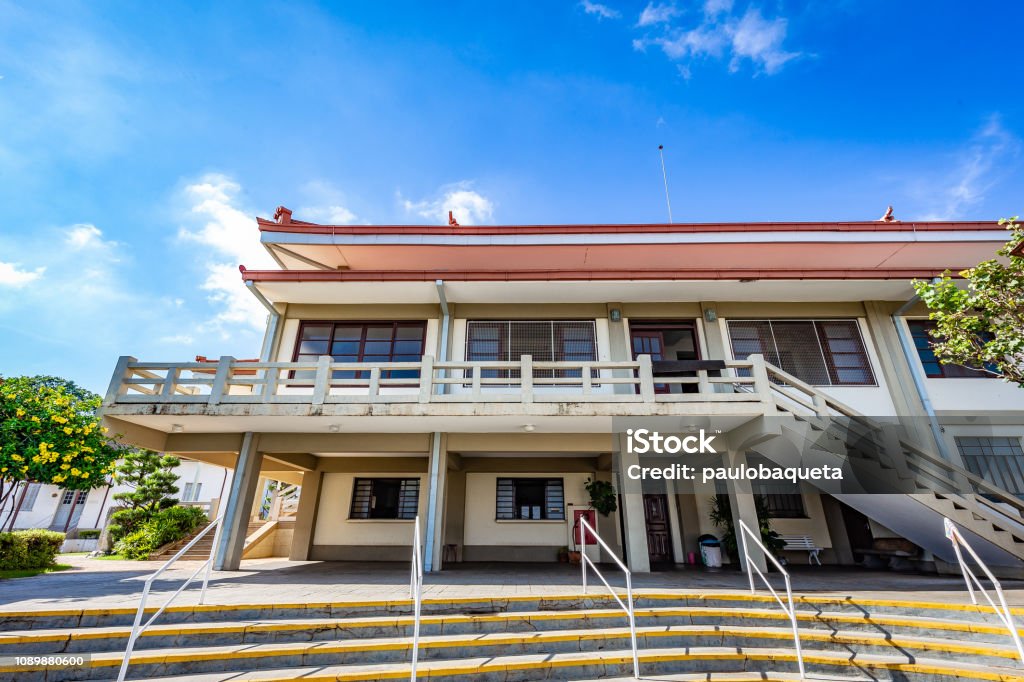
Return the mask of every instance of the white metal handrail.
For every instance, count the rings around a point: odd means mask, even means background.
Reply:
[[[413,602],[414,621],[413,626],[413,641],[411,655],[411,663],[410,682],[416,682],[419,644],[422,600],[423,570],[423,562],[420,532],[420,518],[416,516],[414,526],[414,533],[410,580],[410,597]]]
[[[138,638],[166,609],[177,596],[205,569],[199,603],[204,603],[214,557],[223,525],[223,515],[221,515],[196,536],[170,559],[146,579],[128,642],[116,682],[124,682],[133,648]],[[209,557],[164,603],[143,625],[142,621],[146,604],[153,581],[189,550],[202,538],[212,530],[216,529]]]
[[[581,558],[582,584],[584,595],[587,589],[587,568],[588,564],[608,589],[613,597],[627,614],[630,631],[634,677],[640,680],[638,653],[633,598],[632,593],[631,572],[582,516],[579,520],[579,542]],[[626,584],[626,604],[620,598],[595,565],[586,554],[586,535],[588,531],[625,574]]]
[[[975,585],[982,594],[1004,626],[1008,629],[1021,661],[1024,662],[1024,649],[1015,623],[1001,587],[1000,583],[962,535],[956,525],[948,518],[944,518],[944,525],[945,535],[950,541],[952,545],[973,604],[978,604],[975,592]],[[965,549],[985,574],[987,578],[992,584],[998,601],[998,606],[976,575],[970,568],[962,555],[961,548]]]
[[[791,622],[800,679],[805,679],[805,669],[791,586],[790,576],[780,563],[767,549],[761,541],[749,528],[743,520],[739,521],[741,546],[748,575],[751,593],[755,593],[754,572],[760,577]],[[764,556],[769,559],[784,577],[787,596],[785,603],[762,572],[751,559],[748,549],[747,537],[760,548]]]

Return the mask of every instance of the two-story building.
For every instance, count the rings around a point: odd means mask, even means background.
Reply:
[[[758,500],[782,535],[810,538],[825,563],[848,564],[897,553],[940,568],[953,559],[941,525],[944,515],[957,521],[991,564],[1016,567],[1024,553],[1020,495],[1024,492],[1024,392],[979,370],[938,364],[929,349],[927,310],[915,299],[911,281],[970,266],[992,255],[1007,235],[997,224],[977,222],[888,222],[501,226],[325,226],[297,220],[283,207],[274,220],[258,219],[259,237],[280,268],[262,271],[240,269],[243,281],[269,312],[260,363],[221,358],[216,365],[122,357],[105,400],[104,420],[130,443],[234,468],[216,565],[237,569],[260,477],[302,484],[289,556],[301,560],[408,560],[414,517],[421,517],[429,570],[464,561],[556,561],[560,549],[573,545],[574,520],[589,509],[588,480],[610,481],[619,493],[617,512],[595,517],[598,531],[638,571],[688,562],[701,535],[722,533],[709,519],[714,498],[727,502],[733,518],[753,524]],[[890,492],[747,481],[656,480],[630,483],[627,472],[637,458],[622,447],[624,424],[650,417],[668,418],[680,431],[715,430],[725,463],[792,465],[792,435],[827,420],[873,443],[857,450],[858,464],[898,483]],[[900,417],[895,429],[879,425]]]

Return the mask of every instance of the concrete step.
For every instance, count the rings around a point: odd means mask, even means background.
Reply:
[[[412,636],[412,616],[372,617],[240,620],[209,623],[157,623],[145,631],[135,644],[138,651],[168,647],[254,644],[344,640]],[[881,614],[876,616],[836,612],[798,611],[798,621],[802,630],[857,632],[895,637],[931,637],[973,643],[1007,644],[1011,637],[1000,623],[981,623],[955,619]],[[615,628],[626,623],[622,609],[593,609],[581,611],[512,612],[470,615],[425,615],[420,622],[422,636],[463,635]],[[124,650],[131,630],[128,626],[11,630],[0,636],[0,655],[103,652]],[[714,607],[655,607],[636,610],[637,627],[648,628],[686,625],[728,627],[757,625],[766,628],[789,628],[789,619],[778,609],[726,609]]]
[[[536,680],[593,680],[614,677],[630,678],[632,674],[632,656],[629,650],[614,650],[471,657],[448,660],[425,660],[418,665],[418,675],[434,682],[522,682]],[[811,677],[827,676],[831,679],[861,679],[933,682],[944,680],[997,680],[1001,682],[1024,682],[1024,676],[1014,669],[927,658],[915,658],[896,652],[885,654],[852,654],[848,652],[804,651],[804,662]],[[775,679],[790,680],[797,670],[796,657],[792,648],[701,647],[683,650],[673,648],[644,650],[639,656],[641,676],[646,679],[700,670],[700,679],[735,680],[734,674],[755,674],[759,680]],[[263,668],[249,672],[200,673],[179,671],[173,676],[143,678],[137,672],[129,674],[130,679],[151,679],[166,682],[221,682],[268,681],[301,679],[305,682],[322,682],[338,680],[349,682],[409,678],[408,663],[377,663],[373,664],[321,666],[308,664],[294,667]]]
[[[407,599],[321,603],[172,605],[159,618],[159,624],[212,623],[245,620],[370,617],[394,617],[411,614],[413,604]],[[883,615],[907,615],[917,617],[946,618],[970,622],[998,624],[999,620],[989,607],[958,603],[881,599],[853,599],[838,597],[796,596],[798,611],[850,614],[864,618],[869,613],[876,618]],[[555,612],[600,609],[618,609],[610,594],[587,595],[569,594],[557,596],[517,596],[497,598],[424,598],[423,611],[424,615],[443,614],[482,615],[516,612]],[[0,631],[13,630],[130,626],[137,610],[132,606],[110,608],[0,609]],[[652,592],[634,593],[636,608],[661,608],[778,609],[774,598],[767,593],[752,594],[745,592],[699,593]],[[1024,608],[1015,608],[1013,614],[1024,617]],[[211,601],[216,599],[216,587],[211,589]],[[149,607],[148,612],[155,612],[157,607]]]
[[[246,672],[269,667],[355,665],[407,662],[411,657],[411,638],[391,638],[222,646],[171,647],[133,652],[131,668],[134,676],[156,676],[181,673]],[[548,654],[596,653],[607,650],[629,650],[631,633],[627,627],[536,632],[427,636],[421,638],[419,658],[424,661]],[[807,654],[840,653],[857,656],[898,654],[912,661],[925,657],[940,661],[967,661],[995,668],[1016,669],[1017,650],[1009,645],[977,644],[927,637],[892,637],[879,633],[806,630],[800,632],[803,649]],[[792,631],[788,628],[769,628],[745,626],[669,626],[637,629],[637,645],[640,650],[668,650],[696,652],[706,649],[792,649]],[[84,669],[56,670],[41,668],[48,682],[85,679],[107,679],[120,664],[123,653],[93,653]],[[23,667],[2,672],[30,673],[32,669]]]

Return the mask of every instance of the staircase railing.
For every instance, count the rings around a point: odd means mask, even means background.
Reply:
[[[200,595],[199,604],[204,604],[214,557],[223,525],[223,515],[217,518],[157,570],[146,579],[134,621],[117,679],[118,682],[124,682],[136,640],[167,608],[201,572],[205,571]],[[142,620],[153,581],[191,549],[196,543],[215,528],[215,533],[209,556],[203,563],[164,603],[143,625]]]
[[[792,630],[800,678],[805,679],[805,669],[792,592],[790,576],[780,563],[767,549],[758,537],[756,537],[743,520],[739,521],[741,547],[748,575],[751,593],[755,593],[754,573],[757,573],[790,621]],[[784,576],[786,591],[786,601],[782,599],[763,573],[752,560],[749,553],[748,539],[760,548],[764,556],[771,561],[780,573]]]
[[[423,574],[423,563],[420,530],[420,518],[416,516],[414,526],[414,532],[410,579],[410,598],[413,602],[414,621],[413,626],[413,640],[411,654],[411,663],[410,682],[416,682],[421,618]]]
[[[900,449],[895,460],[886,462],[880,454],[875,457],[889,466],[905,468],[915,479],[925,482],[923,490],[963,495],[974,495],[983,497],[986,504],[975,502],[979,513],[988,512],[1010,518],[1018,523],[1024,523],[1024,501],[968,470],[922,449],[900,437],[887,434],[887,427],[788,373],[770,364],[765,364],[772,392],[780,409],[808,421],[817,420],[843,426],[857,435],[870,440],[881,452],[890,442],[892,449]],[[997,503],[1004,508],[997,507],[989,501]]]
[[[1001,587],[1000,583],[962,535],[957,526],[948,518],[944,518],[944,528],[946,536],[951,542],[965,582],[973,604],[978,605],[975,587],[984,597],[1002,623],[1008,630],[1022,662],[1024,662],[1024,649],[1015,623]],[[992,585],[997,599],[993,599],[963,557],[962,549],[968,553],[985,575]]]
[[[582,516],[579,520],[579,539],[581,559],[582,583],[584,595],[587,589],[587,564],[591,568],[608,589],[613,597],[625,612],[628,618],[630,631],[634,677],[640,680],[637,640],[631,578],[631,572]],[[591,535],[615,562],[625,575],[626,585],[626,604],[616,593],[586,553],[586,546],[587,532]]]

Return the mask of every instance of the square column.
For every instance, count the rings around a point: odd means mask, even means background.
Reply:
[[[323,473],[319,471],[305,471],[303,475],[298,508],[289,559],[293,561],[308,561],[314,538],[314,532],[319,506],[323,477]]]
[[[444,539],[444,514],[448,464],[447,435],[436,431],[432,436],[431,452],[428,467],[428,485],[427,516],[424,531],[424,570],[430,572],[440,571],[442,567],[442,555]]]
[[[632,573],[650,573],[650,564],[643,496],[640,482],[631,482],[627,485],[628,478],[626,473],[630,465],[638,464],[638,455],[628,451],[625,433],[619,434],[618,469],[617,473],[619,481],[618,488],[621,494],[623,521],[625,532],[623,542],[626,553],[627,565]]]
[[[750,480],[742,480],[728,481],[728,490],[731,510],[737,543],[738,560],[742,571],[747,573],[747,566],[742,553],[744,546],[755,566],[763,572],[767,570],[767,560],[759,546],[750,541],[749,537],[741,533],[740,524],[741,519],[760,541],[760,526]],[[746,453],[729,449],[727,467],[746,466]]]
[[[219,537],[214,564],[216,570],[238,570],[247,533],[250,514],[260,478],[260,472],[263,455],[258,450],[259,435],[247,431],[243,437],[224,513],[223,524]]]

